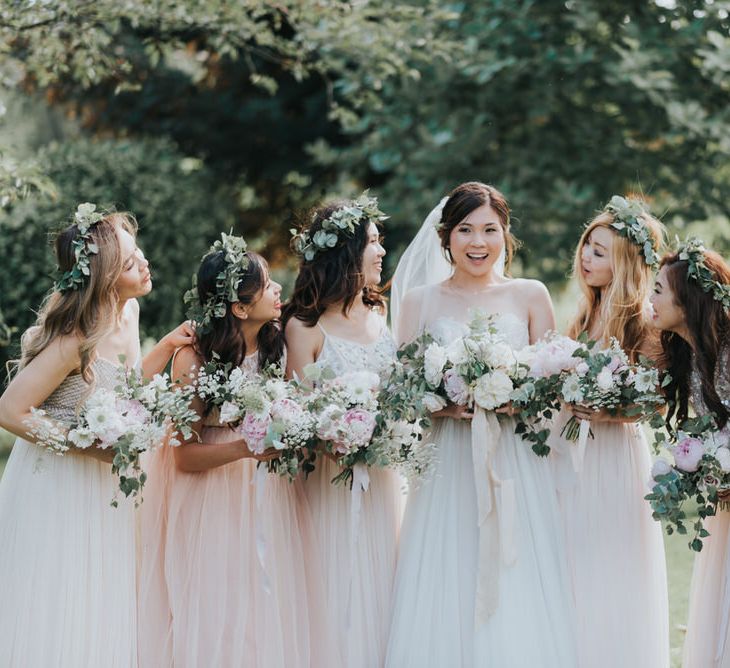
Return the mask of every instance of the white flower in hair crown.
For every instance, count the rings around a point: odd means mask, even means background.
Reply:
[[[73,222],[77,227],[78,232],[72,243],[75,260],[71,269],[63,273],[55,284],[55,289],[61,293],[82,288],[90,275],[90,255],[99,253],[98,246],[93,242],[90,232],[92,226],[100,221],[104,217],[102,213],[97,211],[95,204],[87,202],[79,204],[75,213]]]
[[[196,322],[196,331],[204,333],[210,330],[213,320],[222,318],[226,315],[228,303],[239,302],[238,289],[244,273],[248,269],[249,261],[247,253],[247,245],[244,239],[235,235],[222,233],[221,238],[214,243],[204,257],[220,252],[224,252],[224,266],[221,272],[216,276],[216,288],[215,293],[210,295],[203,304],[200,301],[197,288],[197,274],[193,275],[193,287],[184,294],[184,301],[188,306],[188,316]]]
[[[705,255],[706,249],[702,240],[695,237],[691,237],[678,246],[677,252],[679,259],[688,262],[687,276],[697,282],[703,291],[711,294],[715,300],[721,303],[726,310],[730,310],[730,285],[717,281],[714,277],[713,273],[705,263]]]
[[[614,221],[611,225],[619,234],[638,246],[644,258],[646,264],[654,268],[658,267],[659,257],[654,239],[649,229],[643,221],[641,216],[650,214],[639,200],[625,198],[615,194],[603,210],[613,215]]]
[[[377,198],[369,196],[367,190],[354,201],[337,209],[327,218],[322,221],[319,229],[312,234],[309,228],[299,231],[293,229],[289,231],[293,236],[293,249],[307,262],[312,261],[317,253],[329,250],[336,247],[342,236],[352,237],[356,228],[364,220],[378,223],[385,220],[389,217],[379,210]]]

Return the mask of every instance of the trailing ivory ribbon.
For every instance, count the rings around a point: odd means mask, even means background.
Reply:
[[[500,433],[500,425],[494,412],[486,413],[482,408],[475,407],[471,430],[472,455],[477,497],[478,527],[478,553],[475,621],[479,623],[486,621],[496,610],[499,598],[500,561],[508,566],[516,562],[516,549],[514,535],[515,509],[515,485],[513,479],[501,480],[494,469],[494,458]]]
[[[369,489],[370,480],[367,466],[363,464],[358,464],[353,467],[351,497],[350,524],[350,566],[346,622],[346,626],[349,631],[351,621],[352,595],[357,549],[359,540],[363,494]]]
[[[574,470],[577,474],[581,472],[583,464],[587,442],[591,428],[591,422],[588,420],[580,420],[579,433],[577,444],[573,445],[570,450]]]
[[[258,560],[262,573],[263,587],[266,594],[270,596],[271,592],[270,580],[266,566],[266,553],[267,549],[263,523],[261,518],[266,484],[267,484],[268,472],[265,464],[260,464],[257,468],[252,483],[254,485],[255,503],[256,512],[254,520],[255,526],[256,551]]]

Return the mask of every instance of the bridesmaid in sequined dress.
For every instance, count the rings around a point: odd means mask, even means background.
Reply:
[[[724,440],[730,439],[730,310],[730,268],[720,255],[691,242],[683,248],[686,259],[681,259],[678,251],[663,257],[652,298],[654,326],[663,331],[661,337],[666,366],[673,380],[668,387],[669,409],[668,418],[676,424],[687,418],[690,405],[698,417],[712,414]],[[689,616],[683,654],[683,668],[727,668],[730,664],[730,511],[719,509],[717,515],[708,519],[704,525],[711,535],[704,540],[704,548],[695,558],[690,595]],[[708,272],[696,271],[698,267]]]
[[[133,504],[120,499],[118,509],[110,506],[117,484],[110,467],[111,453],[93,446],[83,450],[71,448],[63,457],[37,446],[27,430],[31,407],[40,407],[64,433],[72,426],[82,403],[94,387],[113,389],[118,382],[119,355],[139,364],[138,306],[135,298],[148,294],[152,286],[148,264],[135,241],[136,224],[130,214],[101,215],[89,204],[79,206],[75,223],[59,234],[55,245],[58,264],[64,274],[41,307],[36,326],[24,333],[19,370],[0,400],[0,426],[18,435],[0,484],[0,666],[77,668],[81,666],[136,667],[135,517]],[[147,376],[162,370],[176,346],[190,342],[190,329],[183,325],[163,339],[141,364]],[[82,245],[81,260],[89,273],[74,270],[80,268],[74,245]]]

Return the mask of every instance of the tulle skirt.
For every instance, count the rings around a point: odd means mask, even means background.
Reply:
[[[226,667],[296,668],[327,664],[332,651],[327,645],[328,629],[318,625],[322,605],[320,564],[311,543],[311,528],[308,507],[300,485],[258,469],[254,460],[241,460],[201,473],[186,473],[176,470],[172,448],[164,447],[155,452],[149,464],[148,494],[143,505],[141,533],[139,616],[140,666],[190,668],[206,665]],[[234,437],[228,428],[205,428],[203,442],[222,442]],[[315,557],[310,563],[304,559],[307,553]]]
[[[591,426],[595,438],[588,438],[582,463],[573,464],[570,450],[578,446],[558,436],[569,415],[563,411],[553,427],[553,460],[558,472],[560,505],[564,522],[572,594],[575,601],[576,611],[579,665],[594,668],[666,668],[669,664],[668,608],[666,568],[661,525],[652,519],[652,511],[644,497],[649,491],[651,460],[648,445],[640,426],[635,424],[598,423]]]
[[[383,664],[392,607],[392,590],[397,554],[397,541],[401,515],[402,494],[400,477],[392,470],[372,468],[368,471],[369,489],[362,493],[360,514],[353,513],[353,494],[348,485],[336,486],[330,482],[341,470],[336,463],[324,457],[317,459],[317,468],[304,484],[313,516],[318,545],[326,575],[326,607],[321,613],[337,645],[334,665],[340,668],[377,668]],[[307,562],[313,557],[307,554]]]
[[[730,616],[730,511],[719,510],[717,516],[707,519],[705,525],[711,536],[703,540],[703,549],[695,558],[690,595],[689,616],[684,647],[683,664],[684,668],[730,668],[730,626],[727,621]]]
[[[73,668],[96,666],[127,668],[136,666],[135,532],[133,503],[121,498],[117,509],[110,506],[117,484],[109,465],[79,454],[57,455],[18,438],[11,453],[0,484],[0,666],[36,668],[55,667]]]
[[[477,502],[470,424],[449,419],[436,420],[431,437],[437,446],[435,472],[409,493],[401,536],[394,609],[386,663],[391,668],[419,668],[453,666],[463,668],[519,668],[530,666],[545,668],[568,668],[576,666],[573,624],[565,567],[565,555],[552,470],[547,461],[534,455],[527,444],[513,434],[514,424],[510,419],[501,422],[494,466],[499,477],[515,483],[515,513],[512,527],[517,559],[509,565],[501,560],[488,566],[498,569],[499,597],[496,611],[485,619],[475,619],[478,547]]]

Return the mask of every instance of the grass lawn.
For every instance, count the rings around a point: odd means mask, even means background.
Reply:
[[[670,536],[665,536],[665,542],[668,574],[670,627],[671,663],[672,668],[681,668],[681,659],[682,645],[684,638],[684,627],[686,623],[689,591],[694,553],[689,550],[686,537],[676,535]],[[6,438],[7,434],[0,434],[0,478],[4,469],[9,451],[10,440]]]

